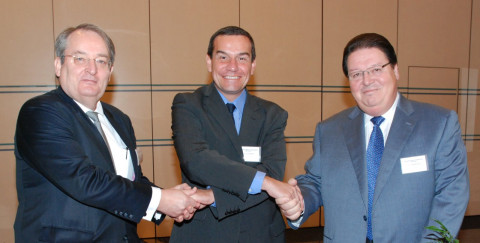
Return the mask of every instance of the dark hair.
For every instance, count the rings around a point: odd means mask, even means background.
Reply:
[[[65,53],[64,53],[67,46],[67,41],[69,36],[75,31],[80,30],[92,31],[98,34],[104,41],[108,49],[110,62],[110,66],[113,65],[115,57],[115,48],[113,42],[109,36],[101,29],[95,25],[86,23],[85,24],[81,24],[75,27],[71,27],[66,29],[60,33],[56,39],[55,44],[55,53],[57,57],[60,57],[62,65],[64,63]]]
[[[358,35],[349,41],[344,49],[343,56],[342,66],[344,74],[348,77],[348,73],[347,60],[350,54],[355,51],[359,49],[368,48],[377,48],[381,50],[385,54],[388,59],[390,64],[393,66],[397,63],[397,57],[394,49],[390,42],[383,36],[379,34],[375,33],[366,33]]]
[[[254,61],[256,57],[255,48],[254,42],[252,36],[245,30],[239,27],[235,26],[228,26],[220,29],[213,34],[210,39],[209,44],[207,51],[208,57],[212,58],[213,51],[214,47],[214,41],[217,36],[226,35],[239,35],[247,37],[250,41],[251,45],[251,55],[252,61]]]

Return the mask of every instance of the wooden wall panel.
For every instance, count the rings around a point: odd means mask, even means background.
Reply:
[[[315,124],[321,120],[321,108],[322,104],[321,99],[321,94],[318,92],[271,92],[263,91],[263,87],[258,87],[258,91],[251,91],[252,94],[267,100],[274,102],[279,105],[288,112],[289,116],[288,115],[287,126],[285,132],[285,136],[313,136]]]
[[[349,85],[342,71],[342,66],[343,50],[348,41],[357,35],[366,32],[375,32],[383,35],[390,40],[393,46],[396,47],[397,31],[397,1],[368,0],[368,1],[345,0],[343,1],[323,1],[324,11],[322,12],[324,21],[323,28],[323,68],[324,72],[323,79],[326,86],[332,85],[339,86]]]
[[[2,33],[2,38],[0,38],[0,45],[2,52],[0,56],[0,72],[2,77],[0,80],[0,85],[12,85],[51,84],[54,77],[53,60],[53,29],[51,25],[52,19],[52,4],[50,0],[40,0],[36,1],[22,0],[14,1],[2,0],[0,3],[0,29]]]
[[[2,200],[0,200],[0,236],[1,242],[14,242],[14,238],[13,225],[15,218],[16,214],[16,210],[18,203],[16,191],[15,168],[15,157],[12,151],[0,151],[1,164],[2,168],[0,171],[1,184],[2,190]]]
[[[406,85],[406,80],[401,77],[406,77],[407,66],[453,67],[456,68],[464,67],[468,67],[471,6],[471,0],[462,0],[456,1],[442,0],[438,1],[434,0],[419,1],[411,0],[399,1],[398,48],[399,66],[400,76],[402,81],[400,85]]]
[[[75,26],[81,23],[94,23],[104,30],[112,39],[115,45],[117,54],[112,79],[109,85],[132,84],[150,84],[150,76],[149,13],[149,0],[139,0],[135,1],[123,0],[101,0],[103,1],[89,0],[80,1],[72,0],[53,0],[54,20],[55,37],[67,27]]]
[[[2,127],[2,131],[0,134],[0,143],[11,143],[13,146],[13,140],[15,132],[16,123],[18,115],[18,112],[25,101],[39,94],[33,94],[27,93],[25,94],[11,93],[8,92],[0,95],[0,104],[9,104],[7,105],[0,105],[0,114],[5,114],[0,117],[0,127]]]
[[[154,165],[155,183],[160,186],[166,188],[172,187],[181,183],[181,174],[178,161],[175,150],[173,145],[165,145],[154,146]],[[174,222],[172,218],[166,217],[164,221],[160,225],[156,226],[156,236],[169,236]]]
[[[264,1],[248,0],[242,0],[240,6],[240,26],[246,29],[253,36],[255,43],[257,55],[257,65],[256,74],[250,84],[261,85],[321,85],[322,65],[322,1],[316,1],[265,0]]]
[[[134,89],[129,89],[127,86],[127,89],[123,90],[120,88],[115,88],[115,92],[107,92],[112,88],[109,87],[102,98],[102,101],[109,101],[107,102],[119,108],[126,114],[130,117],[135,133],[137,141],[138,140],[152,139],[152,131],[151,92],[141,91],[137,91]]]
[[[218,0],[202,1],[180,0],[175,1],[163,0],[151,1],[151,27],[152,57],[152,82],[155,84],[204,84],[209,83],[211,79],[206,68],[206,64],[205,59],[209,40],[211,35],[220,28],[229,25],[239,25],[239,13],[238,0]]]
[[[466,113],[463,117],[466,117],[466,122],[461,124],[466,128],[467,139],[466,142],[467,151],[469,152],[468,156],[471,187],[471,193],[469,206],[467,209],[467,215],[480,215],[480,177],[478,176],[480,173],[480,148],[479,144],[480,138],[480,125],[478,121],[480,120],[479,83],[480,79],[480,1],[472,1],[472,11],[470,49],[469,56],[470,59],[468,73],[468,85],[462,86],[471,89],[467,97],[468,103]]]

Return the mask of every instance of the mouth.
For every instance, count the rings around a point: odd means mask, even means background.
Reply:
[[[225,76],[222,78],[229,80],[235,80],[240,79],[240,76]]]
[[[94,79],[82,78],[84,79],[81,79],[82,82],[91,83],[96,83],[98,82]]]

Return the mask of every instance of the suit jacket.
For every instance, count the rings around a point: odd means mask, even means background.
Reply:
[[[439,219],[455,236],[460,228],[469,198],[469,185],[466,152],[461,136],[461,131],[456,113],[434,105],[410,101],[401,96],[394,117],[386,143],[376,183],[373,201],[372,217],[373,237],[374,242],[431,242],[425,238],[431,232],[423,228],[430,225],[439,226],[432,219]],[[324,242],[365,242],[367,229],[368,195],[364,122],[364,114],[357,106],[346,110],[317,125],[313,146],[314,154],[305,164],[306,174],[297,177],[305,202],[304,221],[322,205],[325,218]],[[402,174],[401,158],[425,155],[428,165],[427,171],[406,174]]]
[[[174,99],[172,109],[172,126],[174,143],[180,163],[182,174],[182,180],[192,186],[203,188],[210,186],[213,191],[215,198],[216,207],[210,206],[196,212],[192,220],[174,226],[170,240],[172,242],[284,242],[284,234],[285,226],[282,216],[273,199],[264,192],[253,195],[247,194],[257,170],[261,171],[278,180],[283,180],[286,161],[286,150],[284,138],[284,132],[288,113],[274,103],[258,98],[247,93],[246,103],[244,108],[241,126],[238,136],[232,118],[213,83],[198,89],[193,93],[179,93]],[[261,146],[261,163],[243,161],[242,146]]]
[[[19,203],[14,227],[16,242],[140,242],[136,230],[136,225],[144,216],[151,198],[151,183],[142,174],[136,155],[136,140],[130,119],[118,109],[102,102],[105,115],[127,146],[133,162],[135,174],[135,183],[116,175],[111,156],[105,143],[95,126],[81,108],[60,88],[31,99],[22,106],[18,117],[15,140],[17,194]]]

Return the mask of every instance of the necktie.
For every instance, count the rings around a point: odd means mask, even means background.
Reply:
[[[233,120],[235,121],[234,118],[233,113],[236,108],[234,104],[232,103],[228,103],[226,104],[228,111],[229,111],[231,115]]]
[[[367,238],[373,241],[371,212],[372,212],[373,197],[375,188],[376,180],[384,148],[384,141],[382,132],[379,126],[386,119],[380,116],[378,117],[374,117],[370,120],[374,125],[369,141],[366,154],[367,164],[368,191],[368,210],[367,233]]]
[[[98,113],[93,111],[89,111],[86,113],[94,122],[94,124],[104,140],[107,146],[108,148],[109,146],[108,141],[103,130],[101,126],[101,124],[98,117]]]

